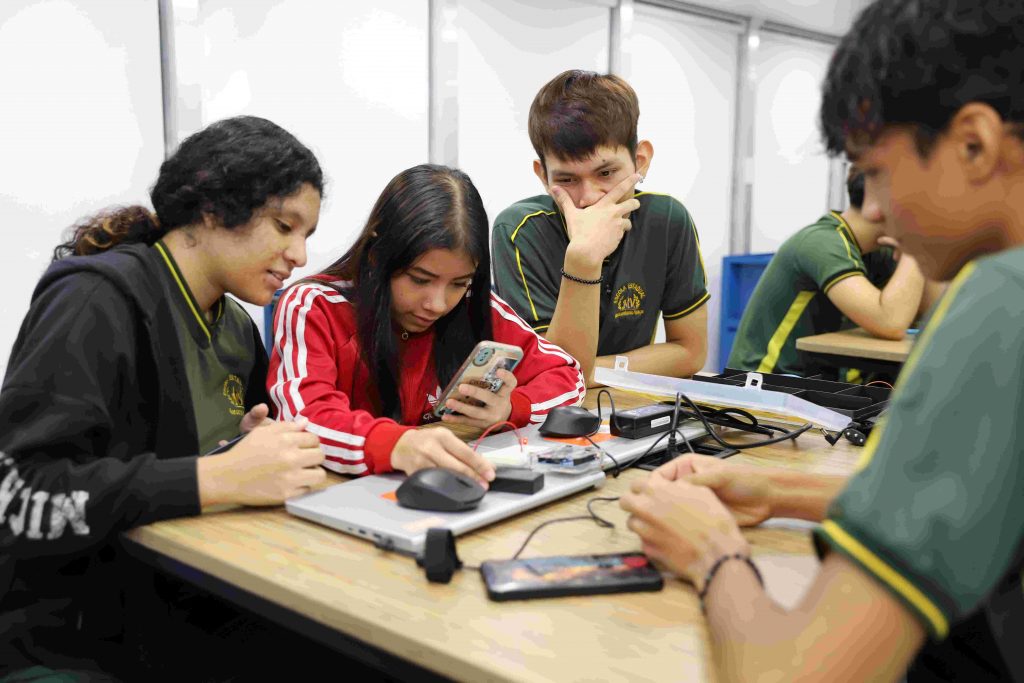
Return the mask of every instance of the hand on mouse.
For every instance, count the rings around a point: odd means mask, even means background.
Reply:
[[[512,407],[510,397],[512,391],[517,385],[517,381],[513,373],[503,369],[494,373],[504,383],[496,394],[484,388],[468,384],[460,384],[458,389],[465,396],[479,401],[484,405],[476,406],[453,398],[446,401],[446,407],[456,411],[456,414],[446,414],[441,418],[445,423],[461,424],[484,430],[494,424],[506,421],[510,415]]]
[[[478,481],[486,488],[495,475],[494,466],[445,427],[419,430],[408,430],[396,443],[391,455],[391,464],[394,469],[403,471],[409,474],[421,469],[433,467],[442,467],[462,473]]]

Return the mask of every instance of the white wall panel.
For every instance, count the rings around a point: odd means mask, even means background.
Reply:
[[[369,4],[312,0],[253,0],[243,3],[215,0],[201,2],[199,17],[203,53],[199,73],[187,75],[201,84],[203,124],[238,114],[263,115],[289,130],[316,153],[329,181],[318,233],[308,242],[309,262],[292,280],[323,268],[345,252],[361,229],[376,198],[394,175],[408,167],[428,161],[428,3],[421,0],[376,0]],[[178,46],[178,58],[187,46]],[[262,313],[250,307],[254,317]]]
[[[608,72],[609,8],[592,3],[567,0],[518,0],[514,2],[491,2],[487,0],[460,0],[458,6],[458,101],[459,166],[470,175],[481,194],[492,223],[498,213],[520,199],[542,193],[543,188],[531,170],[536,155],[528,137],[528,115],[530,105],[539,88],[563,70],[574,68]]]
[[[789,236],[827,211],[829,162],[817,123],[821,97],[821,84],[833,49],[822,44],[763,33],[758,48],[751,54],[751,62],[756,74],[756,90],[751,221],[751,249],[753,253],[774,251]]]
[[[134,203],[149,205],[148,192],[164,155],[158,18],[156,2],[113,3],[94,0],[6,1],[0,4],[0,210],[7,237],[0,258],[4,273],[4,294],[0,301],[0,373],[5,372],[10,350],[36,284],[67,227],[81,217],[111,205]]]
[[[640,104],[639,136],[652,142],[655,152],[651,169],[640,189],[670,194],[685,204],[693,216],[698,229],[712,297],[708,305],[708,368],[717,369],[718,325],[720,302],[721,259],[728,253],[729,241],[730,199],[737,73],[738,31],[727,25],[716,26],[713,22],[688,20],[686,15],[638,5],[626,49],[629,55],[624,61],[628,69],[623,75],[637,91]]]

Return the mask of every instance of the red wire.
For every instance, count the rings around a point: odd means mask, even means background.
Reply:
[[[527,439],[520,435],[515,424],[509,421],[503,421],[491,425],[485,429],[474,445],[474,451],[475,453],[481,441],[493,430],[497,427],[506,426],[511,427],[516,436],[517,440],[520,444],[521,450],[527,445]]]
[[[884,385],[890,389],[891,389],[895,388],[887,382],[880,380],[876,380],[863,385],[866,386],[870,386],[876,384],[880,384]]]

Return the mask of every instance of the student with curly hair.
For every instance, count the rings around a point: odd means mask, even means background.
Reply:
[[[124,671],[132,657],[125,649],[123,589],[133,578],[119,543],[119,532],[155,521],[200,513],[203,507],[216,504],[275,505],[323,480],[318,439],[299,424],[269,424],[265,390],[266,356],[252,320],[228,294],[257,305],[267,304],[294,268],[306,262],[305,241],[317,226],[323,185],[322,171],[314,155],[288,132],[263,118],[240,117],[218,122],[190,136],[162,165],[151,195],[155,213],[139,206],[108,210],[77,225],[38,284],[12,352],[0,396],[0,618],[4,667]],[[200,458],[225,439],[250,432],[229,451]]]

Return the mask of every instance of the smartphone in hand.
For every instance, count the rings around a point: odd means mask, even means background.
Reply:
[[[522,358],[523,352],[519,347],[492,341],[485,340],[478,343],[441,394],[433,412],[438,417],[455,412],[445,406],[449,397],[474,405],[481,405],[479,401],[464,396],[458,390],[459,384],[471,384],[485,388],[494,393],[500,390],[504,382],[496,374],[498,370],[503,369],[512,372]]]

